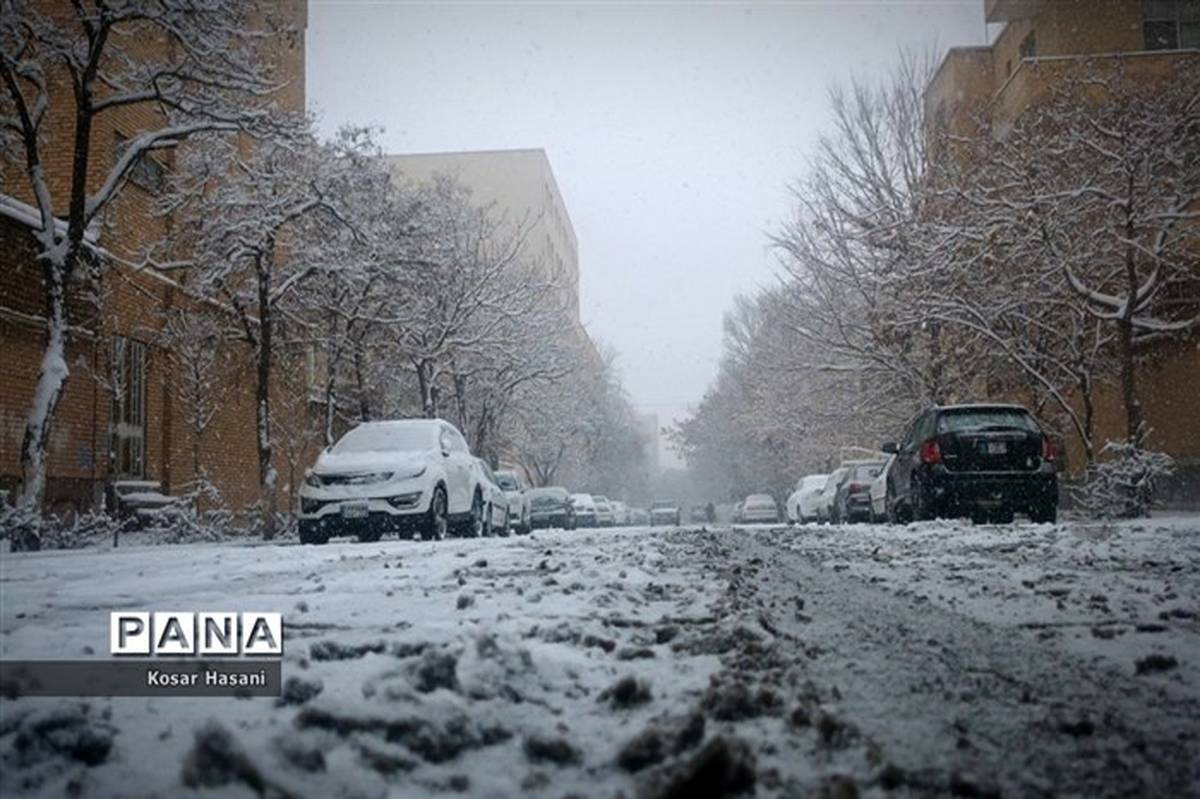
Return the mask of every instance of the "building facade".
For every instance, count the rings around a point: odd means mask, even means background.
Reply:
[[[546,154],[543,149],[515,149],[416,154],[388,155],[383,158],[397,180],[418,183],[427,182],[440,175],[454,179],[470,190],[473,202],[480,207],[489,207],[496,220],[504,223],[511,232],[520,231],[525,237],[521,257],[542,270],[545,277],[559,286],[560,301],[578,328],[580,323],[579,302],[579,263],[578,244],[572,223]]]
[[[990,45],[951,48],[928,84],[924,96],[926,120],[939,129],[960,136],[976,135],[982,121],[993,135],[1050,97],[1054,88],[1070,77],[1101,77],[1114,70],[1150,87],[1178,79],[1180,65],[1200,63],[1200,0],[984,0],[986,22],[1003,26]],[[1168,502],[1181,505],[1200,504],[1200,415],[1193,410],[1200,392],[1200,330],[1189,334],[1165,337],[1140,345],[1137,354],[1137,396],[1149,434],[1147,446],[1173,456],[1180,471],[1166,491]],[[1097,391],[1094,438],[1099,442],[1125,438],[1125,411],[1117,385]],[[1083,461],[1081,442],[1068,439],[1068,462],[1076,472]],[[1079,103],[1097,101],[1081,95]],[[932,158],[944,157],[934,148]]]
[[[200,443],[194,435],[178,387],[181,365],[164,343],[163,328],[172,311],[202,302],[188,291],[186,275],[135,267],[148,244],[171,237],[173,219],[156,208],[175,159],[172,149],[144,155],[87,239],[88,259],[98,267],[90,274],[77,274],[68,288],[69,327],[66,344],[68,377],[50,427],[45,504],[54,513],[79,512],[104,506],[107,489],[117,479],[157,482],[164,492],[177,493],[196,481],[197,464],[231,507],[241,510],[258,501],[253,355],[245,345],[216,340],[222,356],[211,388],[220,401]],[[0,387],[0,494],[13,499],[20,490],[22,441],[46,343],[47,329],[42,270],[33,233],[38,223],[32,189],[20,158],[0,160],[0,358],[5,368]],[[287,0],[272,6],[272,13],[287,16],[290,34],[269,43],[263,51],[282,87],[270,98],[280,110],[301,112],[305,106],[306,0]],[[161,126],[163,118],[156,103],[146,102],[119,107],[95,118],[89,144],[88,191],[96,190],[132,135]],[[47,136],[42,152],[47,182],[57,203],[55,214],[65,214],[72,176],[73,98],[70,84],[62,75],[52,75]],[[282,380],[272,391],[280,400],[280,418],[295,417],[295,428],[309,415],[304,394]],[[279,507],[288,507],[289,478],[294,481],[298,456],[279,447],[276,467],[284,480]],[[71,13],[66,2],[46,0],[47,13]],[[137,46],[151,48],[164,46],[150,38]]]

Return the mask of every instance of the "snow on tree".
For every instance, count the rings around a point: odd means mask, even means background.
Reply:
[[[211,297],[229,310],[217,313],[231,324],[232,332],[254,351],[255,429],[265,537],[273,536],[279,474],[273,465],[272,406],[271,383],[278,351],[287,343],[291,325],[302,330],[306,320],[296,302],[303,284],[338,261],[328,250],[341,229],[355,227],[346,210],[347,184],[356,179],[355,162],[345,157],[340,139],[321,146],[306,132],[289,137],[247,141],[220,135],[205,135],[186,151],[163,206],[182,220],[183,232],[172,247],[184,249],[178,258],[158,258],[159,268],[189,272],[189,286],[202,296]]]
[[[95,236],[97,220],[122,191],[135,165],[152,152],[171,150],[197,134],[214,131],[243,131],[266,135],[277,126],[278,114],[269,99],[278,86],[260,49],[263,42],[282,32],[282,25],[269,14],[237,0],[153,0],[115,5],[85,0],[44,11],[45,5],[31,0],[4,0],[0,7],[0,128],[3,132],[5,157],[19,162],[26,184],[10,189],[32,201],[38,216],[34,234],[42,267],[46,312],[46,344],[22,440],[23,505],[39,509],[46,479],[46,450],[55,411],[70,373],[65,356],[66,332],[71,323],[66,296],[78,272],[86,243]],[[110,168],[97,165],[95,131],[107,129],[102,120],[132,108],[145,109],[144,128],[131,137]],[[57,130],[71,131],[68,181],[50,181],[50,148],[63,145],[48,134],[52,118]]]
[[[958,147],[965,162],[977,165],[955,194],[967,209],[977,236],[1002,239],[1025,273],[1034,275],[1040,289],[1068,309],[1075,325],[1081,315],[1089,319],[1086,341],[1115,339],[1115,364],[1126,421],[1126,443],[1143,441],[1145,433],[1136,381],[1139,346],[1144,342],[1193,330],[1200,320],[1200,272],[1196,267],[1196,226],[1200,212],[1200,67],[1191,59],[1178,59],[1170,79],[1145,83],[1126,59],[1101,58],[1078,60],[1060,73],[1057,62],[1033,62],[1028,68],[1047,72],[1048,96],[1009,123],[992,122]]]

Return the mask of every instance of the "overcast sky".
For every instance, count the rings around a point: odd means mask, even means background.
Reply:
[[[827,121],[826,89],[834,81],[880,73],[895,62],[899,49],[984,43],[983,0],[957,2],[591,3],[418,3],[309,1],[307,97],[324,133],[346,122],[380,124],[384,149],[391,153],[540,147],[546,150],[579,240],[582,320],[591,334],[616,348],[625,385],[638,408],[657,411],[664,424],[700,399],[714,374],[720,353],[722,315],[734,293],[749,293],[775,279],[766,235],[789,215],[788,184],[803,173],[805,158]]]

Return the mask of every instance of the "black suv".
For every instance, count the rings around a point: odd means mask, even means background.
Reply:
[[[903,522],[941,517],[970,516],[974,522],[1011,522],[1015,512],[1025,513],[1035,522],[1055,522],[1057,517],[1057,481],[1054,445],[1027,410],[1018,405],[978,404],[933,407],[919,414],[909,426],[902,443],[886,442],[881,449],[897,456],[888,472],[886,504],[889,521]]]

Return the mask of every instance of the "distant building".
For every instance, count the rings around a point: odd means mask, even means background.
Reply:
[[[396,177],[418,182],[428,181],[438,175],[454,178],[470,190],[474,201],[480,206],[493,206],[496,213],[511,226],[524,226],[527,234],[523,256],[544,269],[545,276],[561,285],[560,299],[578,327],[580,321],[578,288],[579,280],[578,244],[572,224],[545,151],[541,149],[515,149],[416,154],[388,155],[383,159]]]
[[[999,130],[1048,99],[1055,84],[1086,69],[1088,77],[1100,77],[1102,71],[1118,66],[1150,87],[1175,79],[1176,69],[1184,60],[1200,61],[1200,0],[984,0],[986,22],[1005,25],[991,45],[950,48],[924,92],[925,114],[929,124],[959,135],[974,135],[981,120]],[[1139,345],[1137,391],[1145,422],[1150,431],[1149,446],[1173,456],[1181,469],[1170,490],[1173,503],[1195,504],[1200,474],[1200,416],[1195,409],[1200,390],[1200,339],[1195,332],[1186,337],[1166,337]],[[1097,393],[1096,440],[1124,438],[1125,414],[1116,386]],[[1067,441],[1073,468],[1082,460],[1078,441]]]

